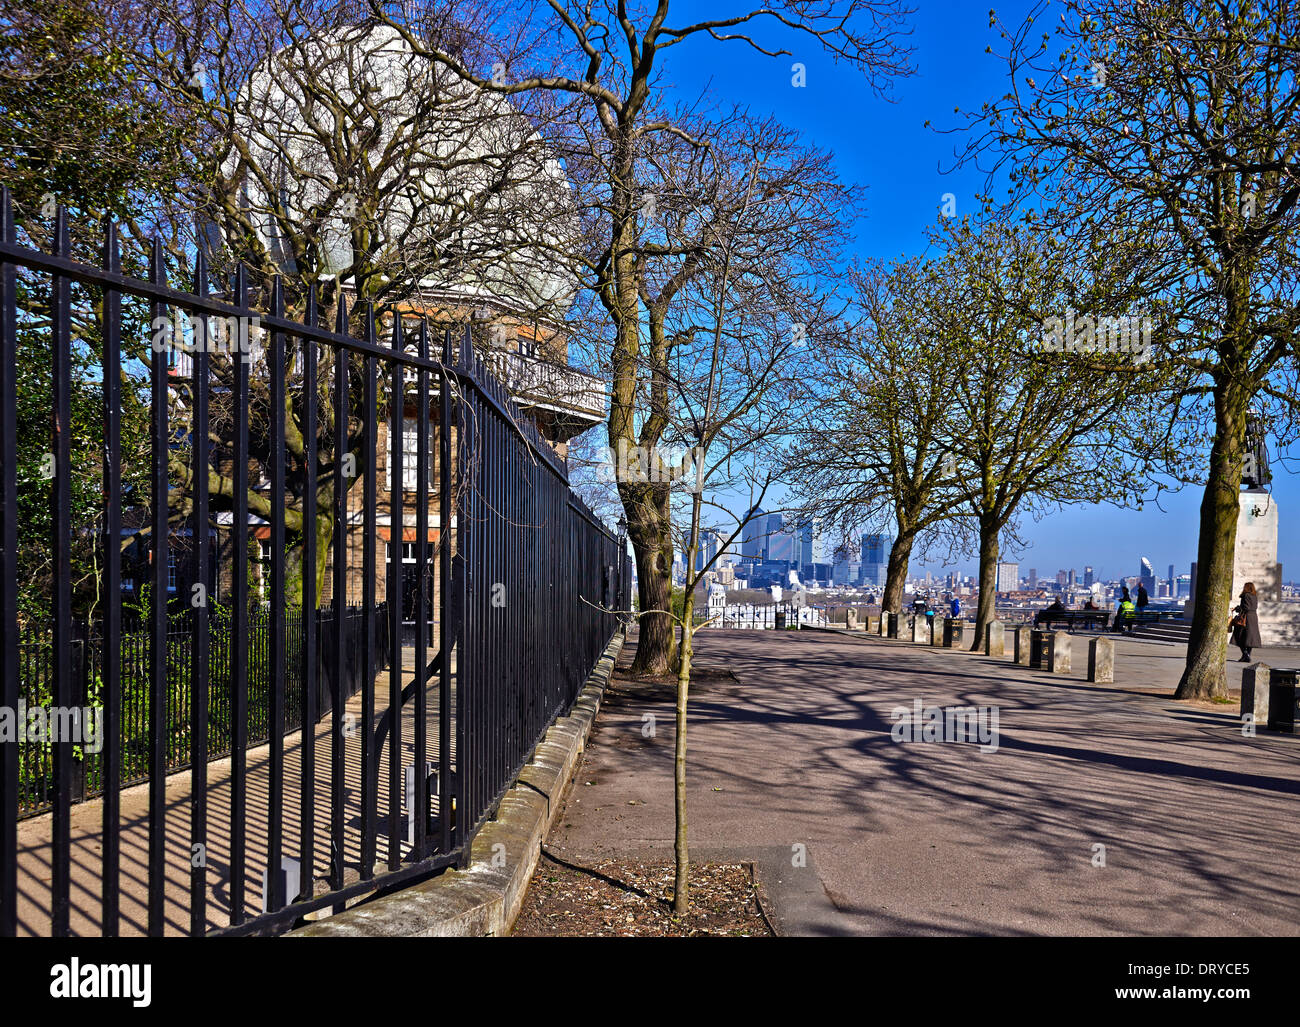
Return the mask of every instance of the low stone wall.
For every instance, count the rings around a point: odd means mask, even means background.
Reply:
[[[505,935],[517,916],[546,838],[582,754],[625,637],[620,630],[600,659],[568,715],[558,718],[540,742],[531,761],[523,768],[515,785],[503,797],[495,818],[484,825],[472,843],[468,869],[447,871],[434,878],[292,931],[287,937],[436,937]]]

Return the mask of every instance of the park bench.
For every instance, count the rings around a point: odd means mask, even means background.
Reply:
[[[1078,627],[1085,629],[1095,627],[1100,630],[1105,630],[1110,614],[1105,610],[1074,610],[1056,611],[1042,610],[1035,616],[1034,627],[1051,627],[1056,624],[1062,624],[1068,631]]]

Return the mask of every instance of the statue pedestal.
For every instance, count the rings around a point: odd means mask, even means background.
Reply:
[[[1239,494],[1240,507],[1237,527],[1232,594],[1234,604],[1246,582],[1253,582],[1261,603],[1281,601],[1281,568],[1277,561],[1279,511],[1274,497],[1264,492],[1246,491]]]
[[[1239,494],[1240,510],[1238,524],[1231,608],[1235,606],[1246,581],[1253,581],[1259,598],[1257,613],[1262,641],[1265,646],[1300,646],[1300,603],[1281,600],[1282,567],[1277,561],[1279,510],[1275,499],[1266,492],[1246,491]]]
[[[1265,644],[1296,644],[1273,641],[1269,636],[1278,634],[1265,628],[1265,608],[1270,608],[1267,620],[1288,619],[1290,614],[1300,608],[1292,603],[1281,604],[1281,566],[1277,562],[1279,511],[1275,498],[1263,491],[1244,491],[1239,493],[1239,513],[1235,546],[1233,583],[1228,610],[1234,609],[1246,581],[1254,582],[1260,602],[1261,629]],[[1193,616],[1197,583],[1197,566],[1192,564],[1192,593],[1184,607],[1184,617],[1189,623]],[[1285,632],[1289,638],[1292,633],[1289,629]]]

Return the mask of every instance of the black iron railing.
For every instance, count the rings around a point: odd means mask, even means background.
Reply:
[[[149,634],[137,631],[121,633],[118,663],[119,709],[117,747],[120,760],[119,786],[125,787],[149,781]],[[171,616],[165,642],[169,672],[165,708],[165,772],[169,774],[189,767],[193,749],[191,704],[195,695],[192,616]],[[341,629],[332,607],[315,611],[318,667],[321,659],[321,640],[343,630],[348,656],[343,667],[342,697],[349,700],[387,664],[388,613],[382,604],[370,613],[356,607],[346,609]],[[206,745],[209,762],[229,756],[232,752],[234,687],[229,664],[231,618],[227,615],[209,618],[208,716]],[[259,609],[248,614],[248,675],[246,683],[246,741],[250,747],[269,741],[271,699],[276,687],[265,656],[269,649],[269,610]],[[104,709],[103,681],[106,662],[101,625],[75,624],[72,658],[72,705],[82,709]],[[28,818],[51,810],[54,796],[53,743],[30,739],[19,748],[19,818]],[[33,630],[20,634],[20,709],[47,708],[53,705],[52,650],[49,637]],[[299,611],[285,617],[287,667],[283,677],[286,734],[301,729],[304,618]],[[73,803],[102,795],[106,781],[103,754],[105,739],[95,724],[97,737],[91,746],[81,744],[74,753],[72,795]],[[317,718],[331,711],[333,663],[315,680]],[[363,666],[362,643],[368,629],[379,643]]]
[[[72,738],[51,738],[34,772],[20,758],[25,743],[0,744],[0,934],[163,933],[179,920],[193,933],[278,933],[303,917],[457,864],[555,715],[569,707],[616,630],[630,575],[624,547],[570,491],[562,461],[474,354],[467,327],[460,338],[367,306],[355,317],[339,295],[334,330],[322,327],[314,289],[305,289],[301,320],[287,316],[284,284],[277,278],[254,289],[241,266],[215,299],[203,252],[197,255],[192,292],[167,285],[162,247],[153,247],[148,281],[122,274],[115,228],[107,227],[101,267],[71,260],[66,211],[57,212],[54,255],[19,245],[7,192],[0,197],[0,702],[13,710],[29,688],[52,708],[101,701],[105,745],[91,762]],[[20,481],[17,409],[32,338],[50,352],[49,525],[35,541],[19,513],[30,482]],[[190,345],[183,361],[142,353],[128,307],[157,326],[184,314],[195,325],[222,318],[254,343],[234,351]],[[84,449],[87,426],[72,422],[91,385],[99,408],[92,444],[102,455],[101,501],[92,516],[73,502],[74,445]],[[43,621],[20,609],[20,578],[34,541],[51,553]],[[93,594],[110,598],[92,635],[76,627],[87,577],[73,555],[88,536],[97,537]],[[102,825],[93,845],[72,845],[72,803],[98,791]],[[331,596],[346,596],[358,612],[351,630],[293,610],[328,609]],[[148,435],[125,437],[123,412],[132,401],[148,411]],[[118,600],[125,580],[133,581],[144,621],[133,625]],[[123,886],[129,877],[148,891],[142,914],[130,920]],[[403,582],[415,574],[414,631],[403,632]],[[97,883],[99,903],[70,902],[74,876]],[[169,591],[193,606],[182,631],[173,630],[168,601]],[[379,437],[401,438],[410,418],[418,441],[409,457]],[[224,873],[195,856],[215,846],[229,852]],[[168,842],[185,840],[183,869],[169,863]],[[416,460],[415,494],[404,488],[403,460]],[[149,474],[128,487],[123,475],[140,461]],[[403,546],[396,541],[415,544],[415,568],[403,570]],[[143,825],[143,837],[124,845],[125,825]],[[127,369],[148,367],[137,395]],[[265,576],[248,553],[263,546]],[[34,800],[47,814],[22,820]],[[203,599],[220,593],[225,616]],[[122,789],[143,780],[146,795]]]

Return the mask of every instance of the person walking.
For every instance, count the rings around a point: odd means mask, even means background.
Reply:
[[[961,615],[961,606],[959,598],[954,595],[951,605],[951,616],[958,619]]]
[[[1254,582],[1246,582],[1240,596],[1241,601],[1235,610],[1236,615],[1231,622],[1232,634],[1232,641],[1242,652],[1239,662],[1251,662],[1251,649],[1262,645],[1257,614],[1258,598]]]
[[[1136,603],[1137,611],[1142,612],[1149,602],[1149,596],[1143,584],[1139,583],[1137,590]]]

